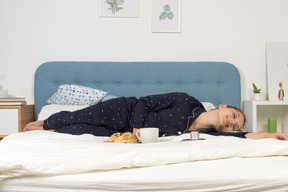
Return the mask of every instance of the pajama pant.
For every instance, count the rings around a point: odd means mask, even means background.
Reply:
[[[131,113],[137,101],[137,99],[133,97],[128,98],[120,98],[108,100],[97,104],[74,112],[64,111],[51,115],[48,119],[44,121],[44,126],[42,127],[46,130],[51,129],[55,129],[55,132],[63,133],[67,133],[75,135],[86,134],[84,133],[92,134],[96,136],[110,136],[117,132],[133,132],[133,128],[129,126],[130,121]]]

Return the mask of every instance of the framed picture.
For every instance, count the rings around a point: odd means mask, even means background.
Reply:
[[[153,12],[152,31],[155,32],[167,32],[171,33],[176,32],[181,32],[181,0],[153,0]]]
[[[138,17],[139,13],[138,2],[138,0],[100,0],[100,6],[99,16],[102,17]]]
[[[288,80],[287,76],[288,72],[288,43],[286,42],[272,43],[272,42],[266,44],[266,60],[267,66],[268,88],[268,92],[269,100],[287,100],[288,96]]]

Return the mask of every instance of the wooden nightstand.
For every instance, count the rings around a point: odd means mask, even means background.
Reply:
[[[23,105],[21,106],[0,106],[0,138],[2,138],[12,133],[21,132],[22,132],[25,125],[30,122],[34,121],[34,105]]]

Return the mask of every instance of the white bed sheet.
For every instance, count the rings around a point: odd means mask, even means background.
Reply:
[[[5,180],[0,183],[0,191],[11,192],[68,192],[87,192],[91,191],[96,192],[137,191],[164,192],[170,191],[200,192],[229,192],[233,191],[244,192],[259,191],[284,192],[288,192],[288,157],[280,157],[251,158],[235,158],[216,160],[199,161],[193,162],[150,167],[102,171],[87,173],[66,175],[48,176],[21,177],[12,179]]]
[[[200,134],[200,137],[207,140],[180,142],[182,139],[189,138],[189,134],[160,138],[160,142],[152,144],[128,144],[106,143],[107,137],[95,137],[91,135],[84,135],[78,136],[45,131],[32,131],[13,134],[2,140],[0,144],[0,191],[24,191],[28,189],[37,191],[51,191],[56,188],[63,191],[70,189],[85,191],[93,190],[104,191],[197,191],[288,191],[288,142],[271,139],[252,140],[233,137],[215,136]]]
[[[196,161],[220,159],[238,157],[260,157],[269,156],[288,155],[288,142],[271,139],[254,140],[223,136],[214,136],[203,134],[199,135],[207,140],[181,142],[181,140],[189,138],[189,134],[185,134],[177,136],[164,137],[160,137],[158,143],[138,144],[106,143],[108,137],[96,137],[90,134],[80,135],[81,136],[45,131],[31,131],[12,134],[2,140],[0,146],[0,152],[1,156],[0,161],[0,180],[7,178],[14,177],[36,175],[52,175],[81,173],[93,171],[110,170],[125,168],[129,168],[155,166]]]

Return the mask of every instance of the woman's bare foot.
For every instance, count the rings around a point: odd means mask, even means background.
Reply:
[[[33,121],[35,122],[31,122],[26,125],[23,130],[25,133],[25,131],[40,130],[44,130],[43,127],[44,121]]]

